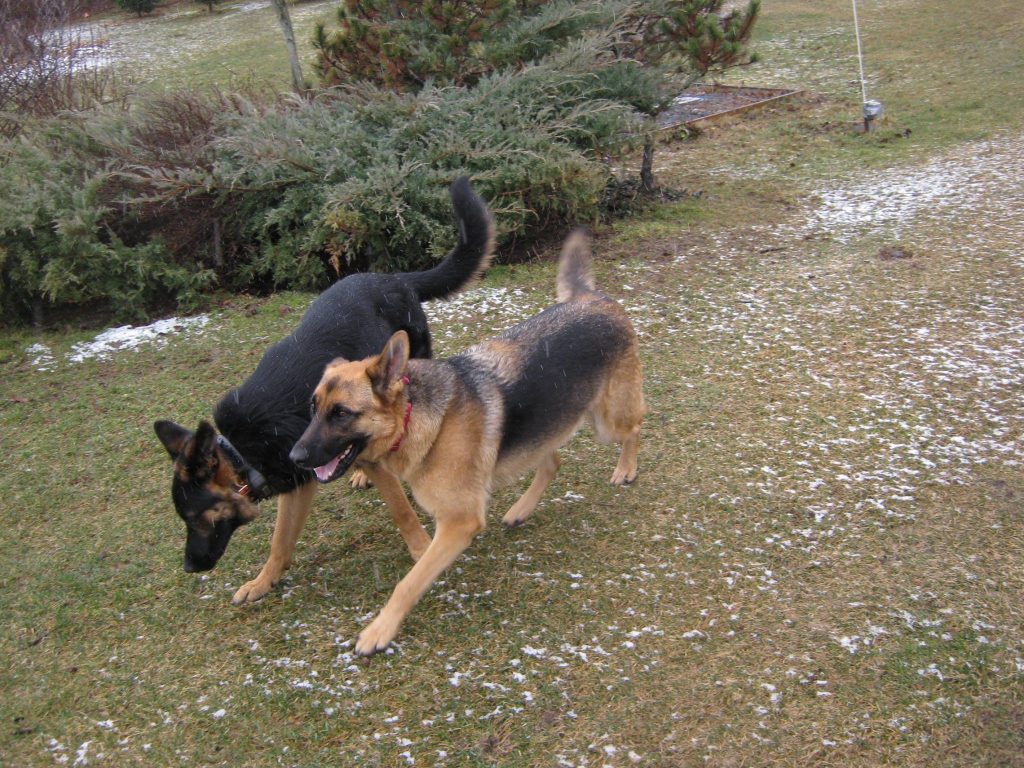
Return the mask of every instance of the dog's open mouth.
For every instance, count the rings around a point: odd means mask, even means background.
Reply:
[[[314,468],[315,475],[320,483],[328,483],[343,475],[361,452],[366,441],[353,441],[340,454],[326,464]]]

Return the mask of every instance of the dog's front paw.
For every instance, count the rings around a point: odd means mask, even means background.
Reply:
[[[632,484],[636,479],[638,475],[637,469],[635,467],[631,469],[626,469],[616,468],[610,481],[612,485],[624,486]]]
[[[502,522],[503,526],[509,529],[516,528],[524,524],[534,509],[536,505],[521,505],[522,499],[520,499],[510,508],[502,518]]]
[[[372,484],[368,476],[362,470],[357,468],[352,473],[350,480],[350,484],[351,488],[361,490],[370,488]]]
[[[255,602],[263,598],[273,588],[273,583],[269,580],[257,578],[250,581],[237,590],[232,599],[232,605],[240,605]]]
[[[383,614],[376,617],[360,634],[357,640],[355,648],[356,653],[361,656],[370,656],[386,649],[398,632],[398,623],[387,620]]]

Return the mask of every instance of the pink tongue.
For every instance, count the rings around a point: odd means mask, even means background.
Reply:
[[[314,471],[318,479],[322,482],[327,482],[336,469],[339,463],[341,457],[339,456],[328,463],[322,466],[315,468]]]

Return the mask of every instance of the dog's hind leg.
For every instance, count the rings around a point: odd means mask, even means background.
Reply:
[[[519,498],[502,518],[502,523],[508,527],[513,527],[523,524],[536,507],[547,488],[554,478],[561,464],[557,451],[553,451],[545,457],[537,468],[533,481],[525,493]]]
[[[241,587],[234,595],[231,603],[238,605],[249,602],[254,602],[264,597],[279,580],[290,565],[296,544],[312,505],[312,500],[318,486],[316,482],[310,482],[289,493],[280,495],[278,499],[278,511],[271,542],[271,550],[267,561],[258,576]]]
[[[484,505],[482,500],[471,508],[463,507],[463,511],[447,512],[437,517],[436,533],[428,549],[396,587],[386,605],[378,615],[360,634],[355,647],[357,654],[368,656],[385,649],[395,637],[404,618],[437,578],[470,544],[475,536],[484,526]]]
[[[591,414],[596,436],[600,443],[621,443],[620,457],[610,481],[613,485],[628,485],[636,479],[638,472],[639,433],[645,409],[642,388],[642,375],[638,357],[635,353],[627,356],[612,373],[600,398],[592,410]]]
[[[376,465],[365,465],[363,468],[368,478],[374,484],[390,510],[392,518],[406,543],[413,561],[418,561],[430,545],[431,540],[411,505],[397,477],[383,468]]]
[[[619,460],[610,481],[614,485],[628,485],[634,482],[638,474],[639,425],[636,432],[625,439],[622,444]]]

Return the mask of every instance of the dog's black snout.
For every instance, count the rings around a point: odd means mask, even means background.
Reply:
[[[249,468],[247,473],[248,483],[251,489],[252,497],[256,500],[260,500],[266,496],[270,495],[267,489],[267,482],[263,475],[255,469]]]
[[[183,568],[186,573],[197,573],[209,571],[215,567],[217,562],[217,558],[207,558],[198,560],[194,560],[186,557]]]
[[[291,461],[300,466],[304,466],[304,463],[308,460],[309,456],[308,450],[300,444],[296,444],[292,449],[289,455]]]

